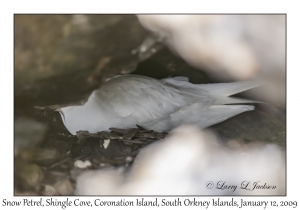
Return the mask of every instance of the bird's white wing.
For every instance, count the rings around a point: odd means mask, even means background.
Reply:
[[[135,75],[131,75],[127,76],[121,76],[107,82],[99,89],[93,93],[89,100],[90,101],[97,102],[100,107],[108,112],[117,113],[121,117],[125,117],[132,116],[137,118],[141,122],[151,119],[162,118],[174,112],[180,108],[190,105],[193,100],[201,101],[200,96],[188,95],[181,90],[173,86],[167,85],[158,80]],[[203,101],[207,100],[207,96],[202,96]]]

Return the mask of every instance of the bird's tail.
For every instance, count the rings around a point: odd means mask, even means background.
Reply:
[[[165,82],[170,85],[180,88],[198,89],[205,90],[205,91],[219,95],[225,96],[229,96],[251,89],[260,86],[261,84],[260,82],[252,80],[248,81],[242,81],[229,83],[225,83],[205,84],[194,84],[190,83],[188,78],[186,77],[175,77],[171,78],[166,78],[161,81]]]
[[[229,96],[248,90],[257,87],[261,85],[259,82],[255,81],[240,81],[238,82],[226,83],[208,84],[200,84],[196,86],[199,87],[199,88],[208,92],[213,93],[219,95],[225,96]]]
[[[193,84],[188,81],[188,78],[184,77],[176,77],[172,78],[168,78],[163,80],[165,82],[169,84],[187,92],[187,93],[195,96],[199,95],[199,91],[204,91],[210,94],[215,100],[213,104],[216,105],[229,104],[252,103],[261,103],[261,102],[253,100],[245,99],[230,97],[229,96],[248,90],[257,87],[261,85],[262,84],[257,81],[243,81],[228,83],[205,84]]]
[[[250,103],[262,103],[254,100],[230,97],[229,96],[248,90],[257,87],[261,85],[259,82],[255,81],[241,81],[239,82],[226,83],[212,84],[201,84],[196,86],[201,89],[206,91],[215,96],[216,99],[214,103],[216,105],[229,104]]]

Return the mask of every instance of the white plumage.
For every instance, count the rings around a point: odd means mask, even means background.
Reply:
[[[223,105],[226,104],[255,103],[255,101],[243,99],[228,97],[229,96],[255,87],[259,84],[250,81],[242,82],[214,84],[190,84],[187,77],[177,77],[160,80],[143,76],[135,75],[124,75],[114,77],[106,82],[98,89],[93,92],[86,103],[81,106],[70,106],[59,109],[64,124],[71,134],[75,135],[76,131],[83,130],[92,133],[103,131],[108,131],[110,127],[123,128],[131,128],[137,125],[160,132],[165,131],[167,132],[182,124],[196,124],[201,128],[205,128],[225,120],[240,113],[255,109],[250,105]]]

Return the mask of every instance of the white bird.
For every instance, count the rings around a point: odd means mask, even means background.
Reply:
[[[127,129],[135,127],[139,125],[147,129],[154,130],[158,132],[168,132],[182,124],[196,124],[201,128],[205,128],[225,120],[243,112],[253,110],[255,106],[247,105],[224,105],[228,104],[255,103],[257,101],[229,97],[229,96],[258,86],[257,82],[249,81],[229,83],[209,84],[191,84],[186,77],[180,77],[168,78],[160,80],[144,76],[134,75],[123,75],[121,76],[116,76],[106,82],[98,89],[93,92],[84,105],[66,107],[56,110],[60,112],[63,122],[68,131],[74,135],[78,131],[83,130],[92,133],[96,133],[102,131],[108,131],[111,127]]]

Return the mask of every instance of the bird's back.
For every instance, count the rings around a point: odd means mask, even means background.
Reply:
[[[189,95],[178,88],[165,83],[162,81],[138,75],[126,75],[122,76],[119,76],[108,81],[99,89],[93,93],[99,104],[99,106],[104,107],[108,111],[117,113],[121,117],[133,116],[139,119],[140,122],[146,121],[150,119],[158,118],[162,117],[190,104],[194,98],[198,98],[198,102],[200,96]]]

